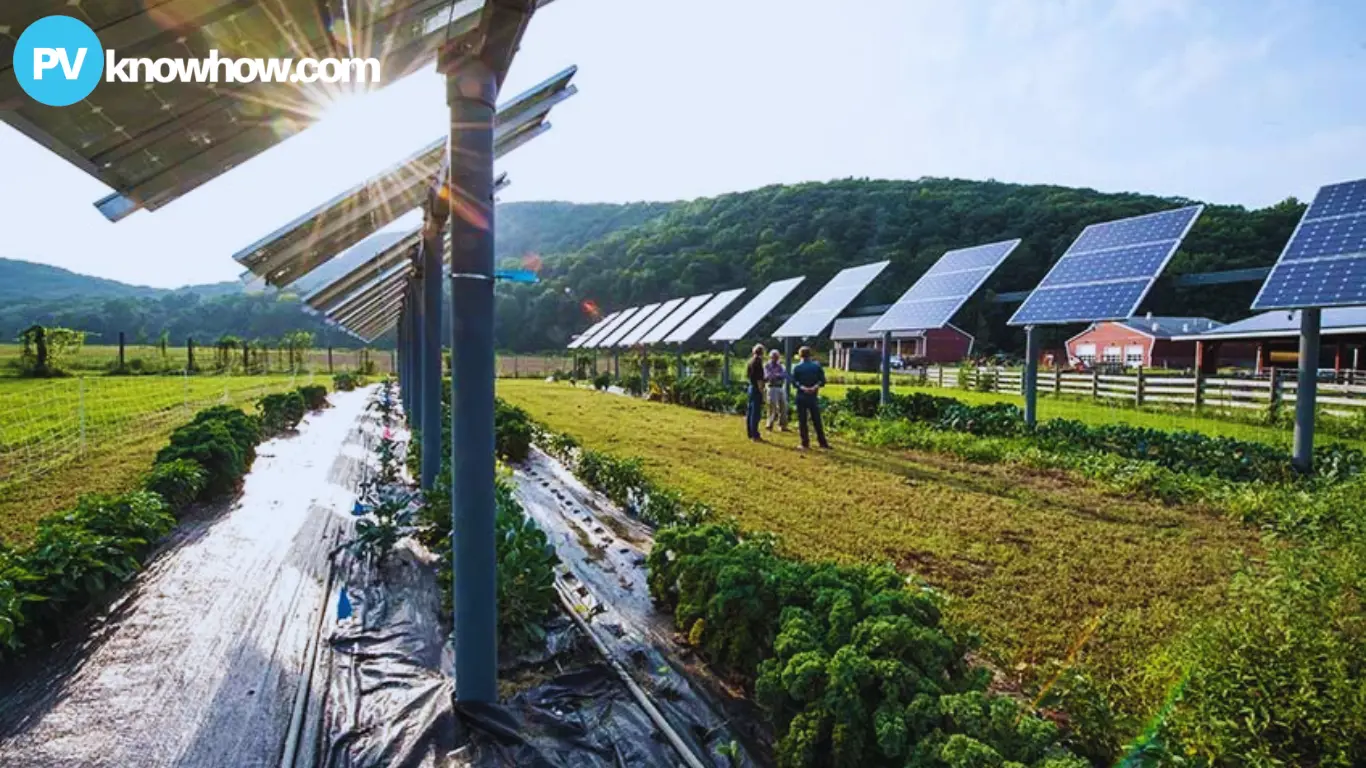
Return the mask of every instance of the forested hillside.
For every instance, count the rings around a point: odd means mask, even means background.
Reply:
[[[500,286],[498,336],[501,347],[525,350],[560,347],[589,321],[581,305],[589,299],[604,310],[737,286],[757,290],[773,279],[803,274],[809,278],[778,311],[791,311],[840,268],[885,259],[893,263],[856,304],[890,303],[947,249],[1018,237],[1024,242],[986,286],[959,314],[954,322],[977,336],[980,349],[1018,351],[1024,334],[1004,326],[1015,305],[992,304],[991,294],[1032,288],[1086,224],[1189,204],[1189,200],[1061,187],[924,178],[917,181],[850,180],[771,187],[679,204],[660,216],[567,253],[541,251],[544,267],[539,285]],[[1247,316],[1256,283],[1176,290],[1170,283],[1171,275],[1273,264],[1304,208],[1292,198],[1271,208],[1250,211],[1239,206],[1208,206],[1142,311],[1173,315],[1195,315],[1227,320]],[[1076,329],[1050,329],[1053,343]],[[759,329],[765,333],[777,325],[772,320]]]

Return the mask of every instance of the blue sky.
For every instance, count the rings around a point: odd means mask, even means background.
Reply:
[[[629,201],[686,199],[777,183],[849,177],[904,178],[943,176],[1140,191],[1261,207],[1292,195],[1308,199],[1319,185],[1366,175],[1366,3],[1355,0],[854,0],[838,3],[809,0],[558,0],[535,17],[503,93],[507,97],[575,63],[580,94],[556,109],[553,130],[512,154],[499,166],[513,178],[503,200]],[[232,253],[440,135],[445,123],[443,84],[434,74],[422,73],[373,95],[334,107],[327,120],[156,213],[141,212],[117,224],[107,223],[90,204],[108,189],[1,124],[0,254],[130,282],[167,287],[236,278]]]

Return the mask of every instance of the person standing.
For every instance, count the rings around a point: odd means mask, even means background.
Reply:
[[[767,387],[768,405],[767,429],[772,432],[776,420],[782,432],[787,432],[789,412],[786,383],[787,377],[785,369],[781,361],[779,351],[773,349],[770,353],[768,362],[764,368],[764,376]]]
[[[810,348],[803,346],[798,352],[801,362],[792,369],[791,377],[797,388],[795,400],[799,423],[799,430],[802,450],[809,449],[808,419],[812,422],[819,446],[824,449],[831,449],[823,430],[818,399],[819,391],[826,383],[823,367],[812,358]]]
[[[749,439],[756,441],[762,441],[759,429],[759,424],[762,417],[763,407],[764,368],[763,364],[764,346],[755,344],[747,368],[747,378],[749,383],[746,416],[746,428]]]

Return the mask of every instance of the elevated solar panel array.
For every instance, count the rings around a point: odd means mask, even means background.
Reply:
[[[659,307],[660,303],[653,303],[641,307],[638,312],[606,337],[598,346],[607,348],[619,346],[623,340],[639,325],[647,320]]]
[[[688,298],[641,339],[642,344],[650,345],[660,343],[671,332],[696,311],[711,298],[712,294],[708,293]]]
[[[685,300],[682,298],[675,298],[661,304],[655,312],[624,337],[621,342],[621,346],[632,346],[641,342],[645,335],[651,331],[680,305]]]
[[[738,312],[709,337],[711,341],[733,342],[745,336],[805,279],[804,275],[774,282],[767,286]]]
[[[712,297],[698,310],[664,338],[665,343],[685,343],[698,333],[704,326],[715,318],[745,292],[745,288],[738,288],[719,293]]]
[[[889,265],[890,261],[882,261],[840,271],[795,313],[773,333],[776,338],[801,338],[819,336],[841,312]]]
[[[1260,310],[1331,307],[1366,304],[1366,179],[1321,187],[1253,303],[1252,308]]]
[[[873,332],[935,329],[944,327],[962,306],[982,285],[1020,243],[1019,239],[948,251],[890,308],[868,328]]]
[[[614,312],[601,318],[591,326],[575,337],[567,346],[568,349],[578,349],[594,334],[617,316],[620,312]]]
[[[1131,317],[1203,209],[1202,204],[1088,226],[1009,320],[1008,325],[1056,324],[1121,319]]]

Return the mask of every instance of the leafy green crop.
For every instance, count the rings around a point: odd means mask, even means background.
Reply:
[[[204,468],[197,462],[191,459],[176,459],[165,463],[155,464],[143,479],[143,488],[161,496],[172,510],[180,510],[198,498],[207,484],[208,476]]]
[[[303,399],[306,409],[310,411],[318,411],[327,407],[327,390],[325,386],[321,385],[307,385],[298,388],[298,392]]]
[[[226,424],[220,421],[206,421],[184,425],[171,433],[169,444],[158,452],[155,463],[159,465],[184,460],[195,461],[206,473],[206,481],[201,491],[200,499],[230,493],[248,469],[244,454]]]
[[[261,413],[261,419],[264,430],[269,434],[280,434],[295,429],[306,413],[305,398],[296,390],[296,392],[270,394],[258,401],[257,407]]]

